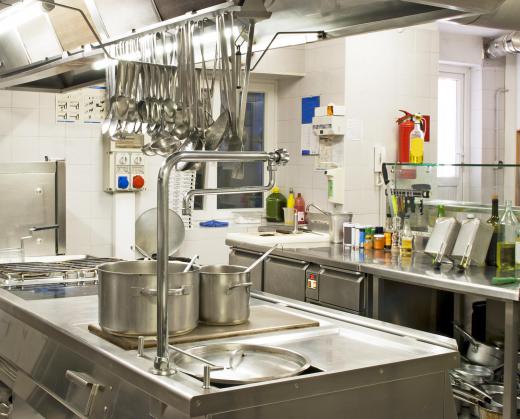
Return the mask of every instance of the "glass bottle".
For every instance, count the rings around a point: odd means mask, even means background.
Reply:
[[[419,114],[413,115],[414,128],[410,134],[410,163],[414,163],[419,164],[423,163],[424,155],[424,134],[421,128],[421,124],[423,117]]]
[[[386,223],[384,231],[384,250],[386,251],[390,251],[392,247],[392,238],[393,226],[392,219],[390,215],[391,214],[387,214]]]
[[[515,246],[515,266],[517,270],[520,270],[520,224],[518,228],[517,227],[517,232]]]
[[[437,206],[437,218],[445,217],[445,206],[441,204]]]
[[[401,221],[400,217],[397,216],[393,218],[392,240],[391,249],[392,253],[399,253],[400,243],[400,237]]]
[[[486,257],[486,264],[489,266],[497,266],[497,242],[500,220],[498,213],[498,206],[499,202],[497,196],[493,196],[492,201],[492,208],[491,217],[487,220],[487,224],[491,225],[493,228],[493,233],[491,241]]]
[[[413,236],[410,224],[409,216],[405,216],[403,227],[400,240],[401,240],[400,252],[401,256],[411,256],[413,251]]]
[[[497,247],[497,267],[502,270],[515,269],[515,256],[516,238],[518,227],[518,220],[512,210],[512,201],[508,200],[506,202],[506,209],[500,221],[498,234]]]

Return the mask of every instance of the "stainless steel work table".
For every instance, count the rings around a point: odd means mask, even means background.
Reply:
[[[123,385],[111,384],[111,377],[118,377],[150,398],[145,407],[158,412],[167,407],[175,409],[177,417],[194,417],[216,414],[218,418],[226,417],[226,412],[234,412],[232,417],[248,417],[238,415],[236,411],[265,408],[262,414],[276,412],[276,407],[290,406],[291,414],[298,415],[291,409],[300,409],[318,412],[322,407],[310,405],[304,401],[325,394],[335,397],[336,403],[341,403],[346,390],[367,391],[362,389],[375,383],[381,385],[378,390],[395,409],[407,411],[406,417],[410,417],[409,409],[425,409],[424,396],[446,400],[445,388],[450,386],[445,371],[457,365],[456,343],[451,339],[409,329],[261,293],[255,294],[252,303],[271,305],[320,321],[320,326],[316,328],[271,333],[241,338],[216,340],[220,342],[229,340],[286,347],[303,353],[309,357],[312,365],[324,371],[313,374],[236,387],[202,389],[200,381],[181,373],[166,378],[149,373],[154,349],[147,350],[144,358],[138,358],[135,350],[126,351],[88,332],[86,325],[97,322],[97,295],[43,300],[24,300],[0,288],[0,356],[20,370],[11,374],[14,389],[23,389],[23,384],[16,384],[26,376],[45,382],[41,387],[51,391],[54,384],[58,386],[56,392],[63,391],[62,399],[69,397],[70,388],[61,383],[70,368],[86,372],[91,379],[107,380],[105,391],[99,394],[97,404],[121,402],[122,396],[115,393]],[[402,395],[383,390],[389,383],[397,381],[399,377],[408,377],[412,380],[422,377],[437,377],[428,386],[428,391],[436,395],[417,394],[414,399],[414,388],[408,384]],[[437,417],[450,417],[450,404],[441,403],[434,410]],[[369,409],[378,410],[377,404],[366,400]],[[426,417],[434,417],[430,406]],[[444,387],[441,396],[435,385]],[[270,417],[284,417],[282,411]],[[395,402],[401,395],[406,402]],[[83,360],[81,364],[73,364],[79,359]],[[105,406],[105,415],[111,408]],[[99,417],[94,411],[90,417]]]
[[[428,288],[447,291],[460,295],[471,295],[504,302],[505,308],[504,336],[505,340],[504,381],[505,391],[504,418],[517,418],[516,409],[512,408],[516,403],[518,349],[520,284],[515,284],[496,286],[491,284],[491,279],[499,273],[495,268],[470,267],[465,273],[459,273],[449,265],[443,265],[440,271],[433,270],[431,258],[423,254],[418,254],[404,263],[397,257],[383,251],[352,251],[340,245],[313,244],[309,246],[305,245],[282,245],[273,254],[343,269],[356,270],[373,276],[373,288],[372,297],[374,318],[378,318],[382,278]],[[226,240],[226,244],[232,247],[257,251],[267,250],[267,246],[251,244],[239,241]]]

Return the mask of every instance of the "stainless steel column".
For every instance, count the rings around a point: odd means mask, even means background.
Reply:
[[[505,304],[505,323],[504,331],[505,335],[504,380],[504,406],[503,417],[509,419],[517,419],[517,400],[517,387],[518,377],[517,373],[518,351],[518,332],[519,320],[518,316],[519,306],[520,302],[507,301]]]

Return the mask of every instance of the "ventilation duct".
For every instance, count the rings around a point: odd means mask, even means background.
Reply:
[[[491,41],[486,51],[488,57],[493,58],[499,58],[504,56],[508,54],[516,54],[520,53],[520,32],[516,31],[502,36],[492,41]]]

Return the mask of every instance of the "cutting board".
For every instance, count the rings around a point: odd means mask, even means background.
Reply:
[[[232,326],[211,326],[202,324],[189,333],[183,335],[170,337],[170,344],[178,344],[223,338],[244,336],[286,330],[313,327],[319,326],[319,322],[295,314],[289,313],[281,309],[272,306],[264,305],[256,305],[251,307],[251,312],[249,321],[243,324]],[[87,329],[92,333],[116,345],[125,350],[133,350],[137,349],[137,337],[116,336],[102,330],[98,324],[90,324]],[[147,336],[145,340],[145,347],[156,347],[156,336]]]

